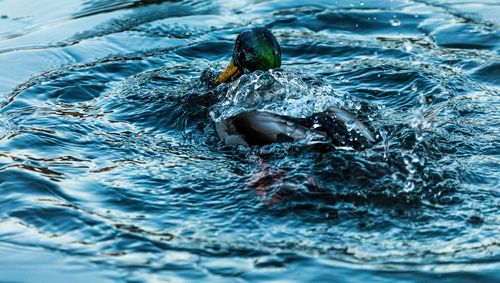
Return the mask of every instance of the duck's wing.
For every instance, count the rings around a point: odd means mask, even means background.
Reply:
[[[371,147],[376,141],[373,134],[367,126],[353,115],[345,110],[338,108],[332,108],[327,111],[315,114],[307,118],[296,118],[265,112],[254,111],[250,112],[244,112],[216,123],[216,130],[219,136],[226,145],[264,145],[274,143],[290,142],[306,138],[308,136],[313,137],[312,135],[319,137],[318,143],[330,143],[336,146],[348,146],[357,149],[361,149]]]
[[[254,111],[250,112],[244,112],[216,123],[216,130],[219,136],[226,145],[264,145],[274,143],[278,143],[289,142],[305,138],[310,131],[308,127],[304,125],[305,120],[301,119],[284,116],[267,112]]]
[[[314,114],[312,120],[314,124],[313,127],[316,130],[326,132],[327,136],[331,138],[334,145],[349,146],[356,148],[357,149],[371,147],[376,141],[372,132],[367,126],[348,111],[338,108],[332,108],[327,111]]]

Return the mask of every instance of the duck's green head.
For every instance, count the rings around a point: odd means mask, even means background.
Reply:
[[[236,40],[231,61],[225,71],[221,73],[215,81],[216,85],[232,81],[239,77],[245,72],[252,72],[257,70],[261,70],[265,71],[271,69],[281,67],[281,49],[279,44],[273,34],[268,30],[264,28],[253,28],[253,29],[245,31],[239,34]]]

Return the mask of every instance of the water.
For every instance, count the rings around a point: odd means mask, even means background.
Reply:
[[[456,282],[500,281],[500,202],[499,179],[500,63],[499,3],[493,0],[455,1],[212,1],[108,0],[50,1],[2,0],[0,8],[0,282],[91,282],[223,281]],[[373,148],[355,152],[347,147],[325,152],[301,142],[253,148],[224,147],[215,134],[213,121],[251,108],[302,117],[330,106],[340,106],[358,114],[377,132],[379,141]],[[208,91],[205,81],[228,63],[236,34],[253,25],[272,29],[283,49],[283,69],[246,75],[231,85]]]

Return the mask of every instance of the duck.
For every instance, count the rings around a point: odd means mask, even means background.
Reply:
[[[224,144],[230,146],[262,146],[275,143],[288,143],[306,139],[312,137],[323,144],[328,144],[334,147],[344,146],[356,149],[362,149],[370,147],[376,142],[374,135],[367,125],[358,119],[353,113],[341,108],[330,108],[324,112],[316,113],[308,117],[292,117],[265,111],[253,111],[243,112],[216,122],[215,126],[217,134]],[[272,32],[265,28],[258,27],[246,30],[240,33],[236,39],[231,59],[227,67],[215,79],[213,83],[216,86],[233,82],[244,74],[254,72],[258,70],[265,71],[281,67],[282,52],[280,45]]]

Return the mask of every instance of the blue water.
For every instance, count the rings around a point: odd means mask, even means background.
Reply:
[[[344,1],[260,0],[234,1],[88,0],[58,1],[0,0],[0,282],[247,282],[500,282],[500,3],[495,0]],[[249,109],[264,110],[299,117],[336,105],[356,113],[377,133],[379,141],[373,148],[357,151],[345,148],[321,152],[302,142],[247,148],[226,147],[217,138],[212,121]],[[257,25],[271,29],[283,47],[283,69],[247,74],[230,85],[208,90],[205,81],[227,65],[237,33]]]

